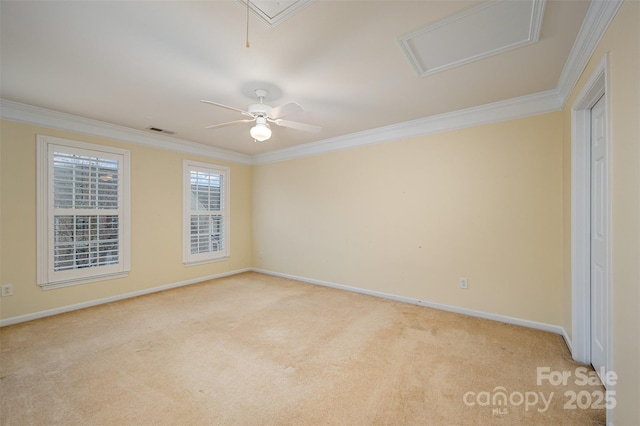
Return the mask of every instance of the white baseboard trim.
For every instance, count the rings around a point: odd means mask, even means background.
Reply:
[[[46,317],[60,314],[103,304],[167,290],[251,271],[264,274],[303,282],[387,299],[446,311],[520,326],[551,332],[562,336],[570,351],[572,350],[571,341],[566,331],[563,327],[544,323],[490,313],[412,298],[319,280],[313,279],[256,268],[246,268],[159,286],[80,303],[12,317],[0,320],[0,327],[7,326]]]
[[[570,353],[573,354],[573,350],[571,340],[568,335],[565,328],[563,326],[562,329],[562,336],[568,348]]]
[[[417,299],[366,289],[297,276],[256,268],[251,268],[252,271],[260,273],[299,281],[363,294],[392,300],[436,309],[471,316],[491,320],[524,327],[550,332],[561,335],[571,350],[570,341],[564,328],[560,326],[528,320],[485,312],[444,304]]]
[[[246,268],[197,278],[150,288],[89,301],[28,314],[11,317],[0,320],[0,327],[16,324],[37,319],[64,313],[121,300],[158,292],[215,279],[234,275],[253,270],[250,268]]]

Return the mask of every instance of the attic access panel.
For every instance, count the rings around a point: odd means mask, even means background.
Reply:
[[[310,4],[316,0],[249,0],[249,7],[251,11],[271,28],[275,27],[287,19],[298,13]],[[246,9],[247,5],[246,0],[238,0]]]
[[[533,43],[538,41],[542,25],[545,5],[545,0],[494,0],[480,5],[432,25],[406,35],[399,39],[400,44],[418,75],[423,77]]]

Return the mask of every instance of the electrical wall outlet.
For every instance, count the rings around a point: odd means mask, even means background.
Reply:
[[[1,294],[0,292],[1,297],[12,296],[13,294],[13,285],[11,284],[1,285]]]
[[[468,289],[468,279],[463,277],[462,276],[459,280],[459,284],[461,289]]]

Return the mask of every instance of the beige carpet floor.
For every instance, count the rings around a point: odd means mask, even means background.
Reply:
[[[440,425],[519,425],[584,425],[605,423],[605,411],[597,408],[566,408],[572,392],[600,393],[601,386],[579,387],[573,374],[581,366],[573,361],[559,335],[254,273],[247,273],[2,328],[0,332],[1,353],[0,388],[2,425],[316,425]],[[566,385],[537,384],[537,366],[572,374]],[[534,406],[534,393],[550,401],[546,410],[541,398]],[[502,390],[507,397],[506,402],[496,397]]]

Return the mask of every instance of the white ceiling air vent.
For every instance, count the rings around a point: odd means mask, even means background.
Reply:
[[[250,10],[271,28],[274,28],[282,22],[296,14],[316,0],[280,0],[276,1],[272,0],[249,0],[249,4]],[[246,0],[238,0],[246,9],[247,6]]]
[[[158,133],[161,133],[171,135],[175,134],[175,132],[173,131],[167,130],[152,126],[150,126],[145,129],[147,130]]]
[[[480,5],[432,25],[406,35],[398,39],[402,48],[419,76],[423,77],[533,43],[538,42],[544,14],[545,0],[494,0]]]

